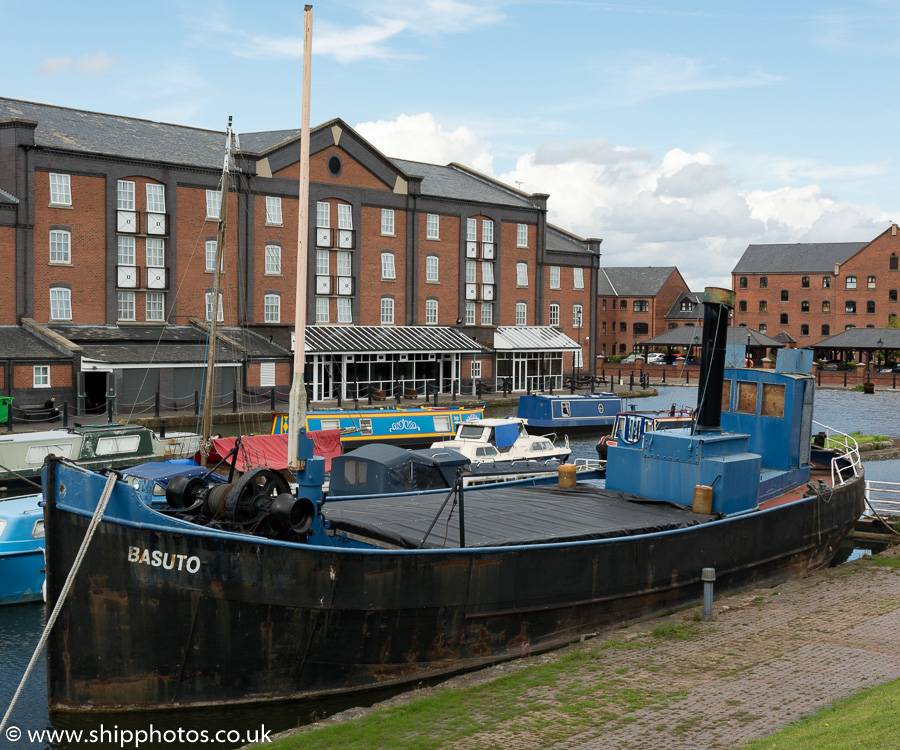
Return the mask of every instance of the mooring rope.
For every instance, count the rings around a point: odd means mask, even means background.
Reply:
[[[56,621],[96,530],[104,513],[116,481],[116,473],[110,473],[99,502],[77,555],[42,635],[7,711],[0,725],[0,737],[3,731],[27,681],[30,676],[45,645],[51,630]]]

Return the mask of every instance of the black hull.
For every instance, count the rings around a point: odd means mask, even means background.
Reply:
[[[48,697],[51,710],[124,710],[172,708],[300,698],[416,681],[560,646],[603,628],[697,602],[702,593],[701,568],[716,568],[716,592],[802,575],[828,563],[863,509],[863,477],[834,491],[828,502],[813,498],[771,510],[667,533],[572,544],[446,551],[376,552],[333,550],[181,530],[168,530],[112,520],[101,523],[48,644]],[[48,597],[54,604],[90,519],[58,506],[56,496],[47,492]],[[197,559],[196,572],[169,570],[128,560],[134,548]]]

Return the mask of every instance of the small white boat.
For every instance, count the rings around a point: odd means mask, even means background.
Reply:
[[[448,448],[456,451],[468,458],[474,464],[520,461],[552,461],[565,462],[571,452],[567,435],[562,445],[556,445],[555,435],[537,436],[528,433],[523,419],[517,417],[473,419],[459,425],[455,437],[450,440],[440,441],[432,444],[432,448]]]

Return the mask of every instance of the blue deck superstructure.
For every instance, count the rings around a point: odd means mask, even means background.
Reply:
[[[44,520],[40,493],[0,501],[0,605],[39,601],[43,599],[44,569]]]
[[[609,432],[615,420],[616,414],[622,410],[622,399],[614,393],[603,392],[588,394],[549,394],[524,395],[519,398],[517,417],[524,419],[529,432],[540,434],[552,432],[562,435],[568,435]]]

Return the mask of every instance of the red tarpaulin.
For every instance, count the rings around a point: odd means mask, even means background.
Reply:
[[[236,458],[235,469],[242,473],[259,466],[267,467],[279,471],[288,468],[288,433],[276,435],[261,435],[243,436]],[[341,454],[340,431],[336,430],[313,431],[306,434],[314,440],[314,455],[325,457],[325,472],[330,471],[332,458]],[[213,438],[207,465],[218,463],[234,446],[236,438]],[[199,453],[195,459],[199,460]]]

